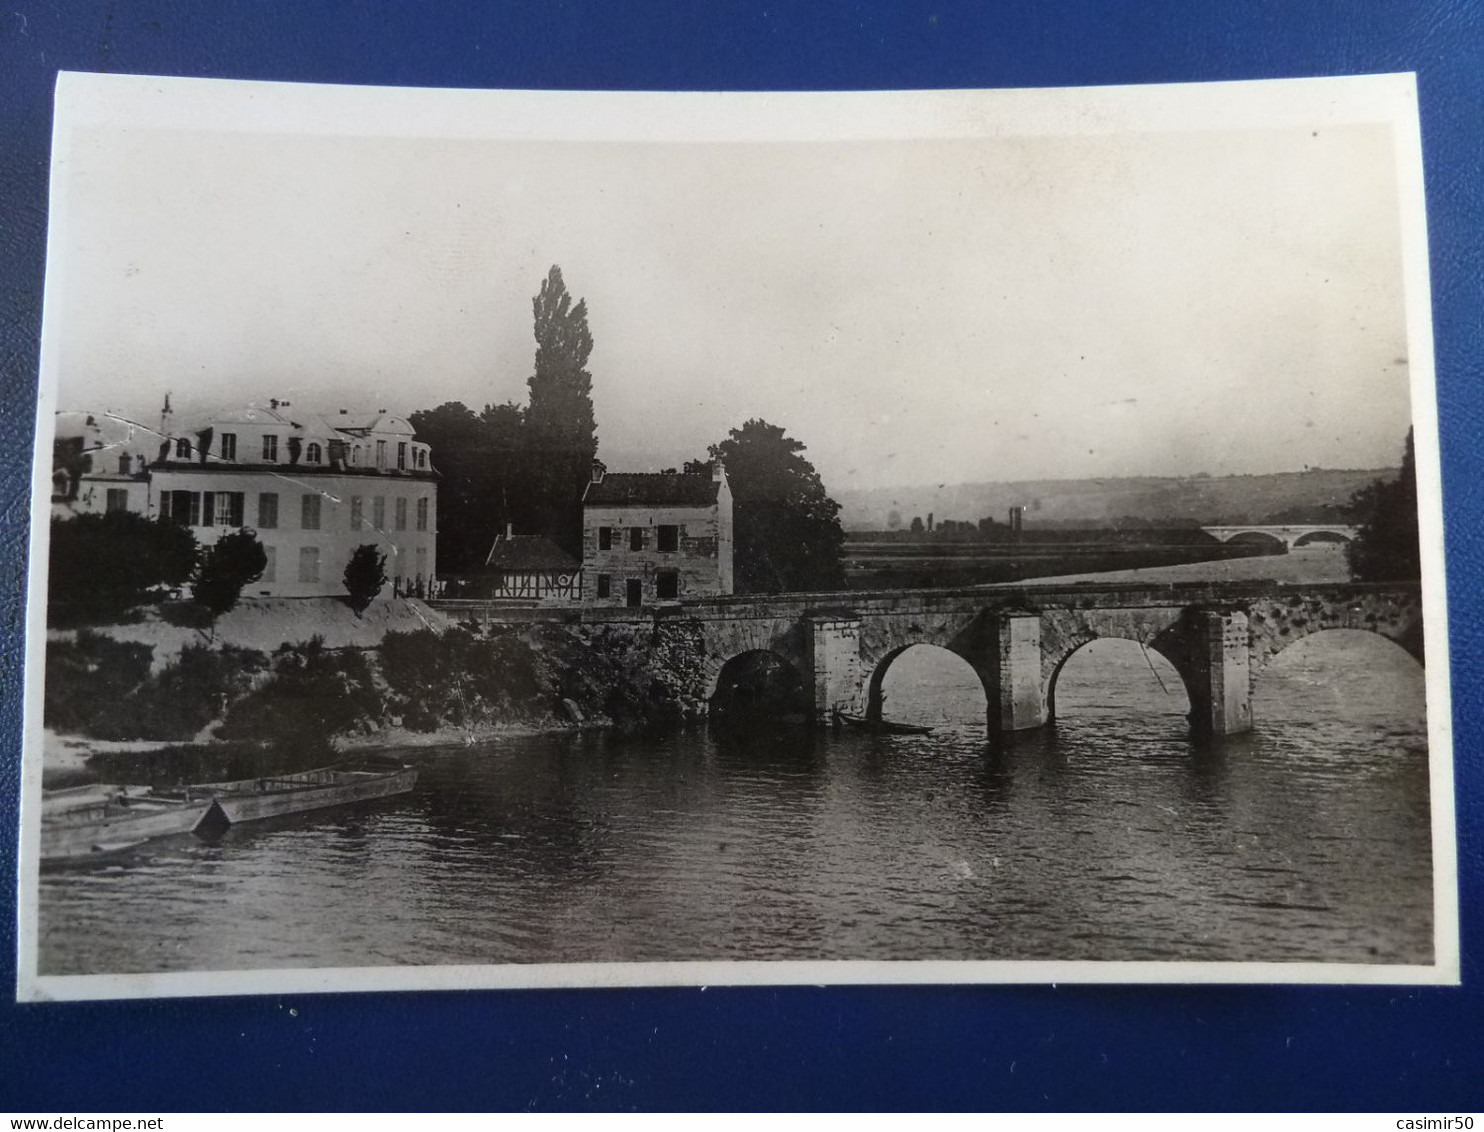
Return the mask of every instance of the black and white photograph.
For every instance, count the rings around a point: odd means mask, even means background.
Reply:
[[[854,982],[1175,982],[1456,983],[1459,958],[1439,465],[1417,92],[1411,75],[1164,86],[892,93],[676,94],[419,90],[63,74],[57,87],[29,574],[18,997],[31,1000],[457,987]]]

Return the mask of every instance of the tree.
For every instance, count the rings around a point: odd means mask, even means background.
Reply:
[[[523,410],[516,404],[487,405],[479,415],[460,402],[447,402],[434,409],[412,413],[410,420],[420,439],[431,446],[433,463],[439,473],[437,539],[437,558],[443,573],[464,573],[483,564],[495,536],[515,517],[516,507],[528,491],[521,472]]]
[[[787,436],[784,429],[753,418],[710,449],[711,458],[723,460],[734,498],[734,570],[740,592],[788,592],[839,588],[845,583],[839,557],[844,538],[839,519],[839,505],[829,497],[815,467],[803,456],[805,445]]]
[[[352,553],[346,567],[343,578],[348,596],[348,602],[358,618],[385,586],[388,580],[385,570],[386,555],[373,544],[360,544]]]
[[[525,417],[526,454],[533,475],[523,524],[530,532],[541,531],[569,550],[578,550],[581,536],[581,496],[597,451],[596,424],[591,396],[592,378],[586,366],[594,344],[588,327],[585,300],[572,301],[559,266],[553,265],[533,302],[534,330],[537,346],[533,375],[529,378],[530,400]]]
[[[1405,443],[1402,464],[1397,479],[1389,481],[1378,480],[1356,492],[1351,501],[1351,510],[1358,528],[1356,536],[1346,549],[1352,578],[1361,581],[1417,580],[1421,573],[1417,494],[1413,432],[1409,429]]]
[[[202,553],[199,568],[192,585],[193,602],[209,613],[213,620],[235,607],[244,588],[261,577],[267,566],[267,556],[255,533],[245,528],[224,535]]]
[[[911,533],[918,534],[924,533],[924,525],[921,516],[916,516],[911,520],[910,527]]]
[[[107,623],[128,615],[135,607],[160,598],[188,581],[196,569],[199,547],[189,529],[166,520],[152,520],[133,512],[117,511],[104,514],[87,514],[52,520],[49,556],[48,595],[48,620],[54,626]]]

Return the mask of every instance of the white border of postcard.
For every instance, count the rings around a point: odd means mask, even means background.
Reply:
[[[1248,82],[1025,90],[815,93],[660,93],[475,91],[352,87],[63,73],[56,84],[48,249],[65,246],[67,157],[78,128],[152,128],[334,135],[588,141],[807,141],[1052,135],[1391,124],[1395,141],[1422,549],[1432,830],[1434,957],[1433,965],[1239,962],[1017,961],[827,961],[635,963],[239,970],[107,975],[41,976],[37,972],[43,664],[29,662],[44,653],[51,444],[58,391],[59,328],[51,316],[43,319],[30,545],[19,868],[18,999],[27,1001],[433,989],[766,984],[1138,983],[1455,984],[1459,981],[1459,924],[1440,469],[1421,144],[1415,75],[1405,74]],[[45,312],[61,289],[57,258],[48,256]]]

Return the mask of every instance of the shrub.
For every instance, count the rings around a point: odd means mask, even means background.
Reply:
[[[382,704],[366,659],[358,650],[328,650],[317,636],[305,645],[284,646],[274,654],[271,679],[230,706],[218,734],[225,739],[245,739],[294,745],[327,744],[331,738],[380,720]]]
[[[194,603],[208,611],[213,619],[233,609],[237,603],[243,588],[261,578],[267,566],[267,556],[254,531],[242,529],[224,535],[202,553],[199,567],[192,589]]]
[[[149,674],[152,648],[82,632],[76,645],[55,641],[49,649],[45,719],[48,726],[101,739],[120,740],[189,740],[221,713],[226,703],[248,690],[255,676],[267,666],[263,653],[233,648],[215,650],[200,645],[190,646],[154,677]]]
[[[358,618],[385,586],[388,579],[384,569],[386,557],[374,544],[361,544],[352,553],[345,570],[343,579],[348,595],[348,603]]]
[[[134,512],[120,511],[103,514],[86,514],[52,521],[48,581],[48,621],[53,626],[104,624],[120,620],[136,607],[184,584],[195,571],[199,548],[190,530],[167,520],[151,520]]]
[[[125,698],[149,678],[153,649],[150,645],[117,641],[97,633],[81,630],[73,642],[54,640],[47,644],[43,717],[46,726],[59,731],[94,735],[96,727],[105,720]]]

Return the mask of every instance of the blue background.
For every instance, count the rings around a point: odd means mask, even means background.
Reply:
[[[0,1007],[0,1108],[55,1111],[298,1108],[1287,1108],[1459,1110],[1484,1102],[1484,994],[1479,985],[1481,871],[1480,558],[1484,316],[1484,27],[1480,3],[1146,2],[1111,0],[885,5],[830,3],[651,4],[530,2],[525,4],[327,3],[230,0],[44,4],[13,0],[0,10],[0,518],[0,808],[0,885],[13,884],[23,580],[44,244],[51,89],[57,68],[340,83],[486,87],[657,89],[818,89],[1033,86],[1241,79],[1417,70],[1426,165],[1447,526],[1464,963],[1464,988],[873,988],[424,993]],[[13,984],[14,920],[6,919],[0,990]]]

